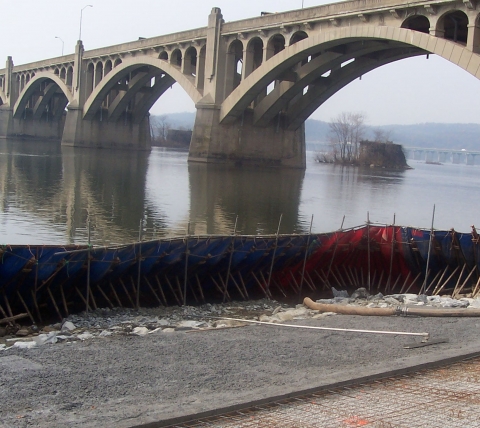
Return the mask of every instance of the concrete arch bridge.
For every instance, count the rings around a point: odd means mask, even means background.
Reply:
[[[396,0],[354,0],[286,12],[270,14],[234,22],[224,22],[220,9],[212,8],[207,27],[86,51],[79,39],[74,54],[14,67],[11,56],[7,59],[6,68],[0,71],[0,135],[60,139],[63,145],[85,147],[115,147],[141,149],[150,149],[149,108],[175,83],[179,84],[194,102],[197,110],[189,156],[189,161],[232,163],[246,163],[305,168],[304,122],[315,109],[347,84],[374,69],[395,61],[419,55],[437,54],[480,79],[480,13],[474,0],[447,0],[403,2]]]

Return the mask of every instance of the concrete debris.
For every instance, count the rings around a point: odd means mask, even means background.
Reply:
[[[34,341],[18,341],[13,343],[12,347],[15,348],[25,349],[29,349],[33,348],[37,346],[37,343]]]
[[[194,330],[230,328],[246,325],[240,322],[215,318],[242,318],[274,323],[290,322],[302,319],[321,319],[336,314],[330,313],[320,313],[300,305],[292,306],[271,300],[263,299],[258,301],[234,302],[223,304],[206,304],[199,306],[143,308],[137,310],[125,308],[101,309],[69,316],[62,322],[40,328],[35,326],[16,328],[16,333],[5,331],[6,335],[0,339],[0,351],[7,350],[11,347],[26,349],[59,343],[67,343],[120,335],[146,336],[152,334],[183,332]],[[381,308],[403,306],[420,306],[446,308],[480,308],[480,298],[463,297],[454,300],[449,296],[430,296],[410,294],[394,294],[385,296],[380,293],[372,295],[363,287],[349,295],[345,290],[335,290],[333,298],[317,300],[318,303],[364,306],[374,308]]]
[[[76,327],[75,326],[71,321],[65,321],[62,326],[61,329],[62,332],[68,331],[72,331],[75,330]]]
[[[371,296],[370,295],[366,288],[362,287],[354,291],[350,297],[353,299],[366,299]],[[349,295],[345,296],[348,297],[348,296]]]
[[[132,334],[140,336],[144,336],[148,334],[149,333],[149,329],[145,327],[135,327],[132,332]]]
[[[94,337],[93,334],[92,334],[88,332],[83,332],[85,333],[78,334],[76,337],[80,340],[86,340],[90,339]]]
[[[348,298],[349,296],[347,291],[345,290],[337,290],[335,287],[331,287],[331,288],[334,298],[340,297],[341,298]]]
[[[58,339],[57,337],[57,333],[55,331],[45,334],[40,334],[37,336],[33,338],[34,342],[38,345],[53,344],[57,343]]]

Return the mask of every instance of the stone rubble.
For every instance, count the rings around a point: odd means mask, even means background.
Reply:
[[[17,328],[16,334],[0,335],[0,352],[13,348],[31,349],[39,346],[52,345],[57,343],[90,340],[94,338],[105,338],[115,335],[134,335],[143,337],[152,334],[166,334],[181,331],[238,327],[246,324],[239,321],[215,318],[230,318],[254,320],[265,322],[280,323],[303,319],[321,319],[335,314],[330,312],[322,313],[307,308],[302,305],[293,306],[270,300],[263,299],[258,301],[236,302],[221,304],[206,304],[199,306],[143,308],[137,310],[125,308],[103,309],[71,315],[59,323],[45,326],[39,330],[36,326]],[[449,296],[432,296],[409,294],[394,294],[386,296],[380,293],[371,296],[365,288],[359,288],[350,295],[344,290],[332,290],[333,298],[316,300],[320,303],[362,306],[377,308],[403,306],[426,306],[444,308],[480,308],[480,298],[462,297],[454,300]]]

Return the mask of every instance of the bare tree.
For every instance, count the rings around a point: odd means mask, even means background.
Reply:
[[[335,118],[331,120],[329,124],[330,130],[330,140],[332,147],[335,160],[343,162],[353,162],[357,160],[359,155],[359,144],[362,139],[365,132],[365,116],[359,113],[342,112]]]
[[[374,129],[373,130],[374,140],[375,142],[386,143],[391,142],[392,130],[380,129],[381,128],[376,128]]]
[[[151,117],[151,125],[153,137],[154,141],[161,143],[165,143],[167,139],[168,135],[168,131],[170,130],[171,126],[167,119],[167,115],[162,115],[160,116],[155,116]]]

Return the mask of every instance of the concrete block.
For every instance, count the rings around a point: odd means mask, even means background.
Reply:
[[[458,65],[462,68],[466,70],[469,63],[471,59],[472,55],[472,53],[466,49],[463,49],[461,56],[458,62]]]
[[[394,28],[392,37],[392,40],[400,41],[402,36],[402,34],[404,30],[400,28]],[[405,39],[401,40],[404,41],[404,40]]]
[[[480,55],[478,54],[472,54],[467,67],[466,66],[466,71],[475,76],[477,72],[480,68]]]
[[[452,53],[450,57],[450,61],[456,64],[458,64],[460,60],[460,58],[462,54],[465,49],[461,46],[455,45],[457,46],[454,46]]]
[[[399,28],[398,36],[397,40],[403,42],[410,43],[410,39],[411,35],[410,34],[410,30],[402,29],[404,28]]]
[[[435,52],[435,48],[438,40],[438,38],[433,36],[429,36],[428,38],[428,42],[426,48],[429,52]]]
[[[433,53],[434,53],[440,56],[443,56],[443,51],[447,43],[448,42],[444,39],[437,38],[437,42],[434,49]]]
[[[451,42],[446,41],[442,54],[441,54],[445,59],[450,60],[454,47],[455,47],[453,43]]]
[[[392,39],[394,34],[394,28],[390,26],[384,28],[386,28],[386,31],[385,38],[390,39]]]
[[[427,48],[430,38],[429,34],[421,33],[419,44],[418,46],[422,48],[423,49],[428,50]]]

